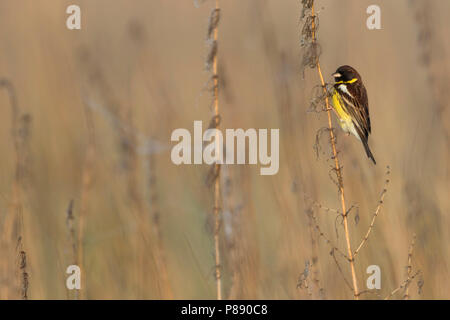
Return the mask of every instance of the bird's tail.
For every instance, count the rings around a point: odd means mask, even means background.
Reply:
[[[372,163],[376,164],[376,162],[372,153],[369,147],[367,139],[362,139],[362,140],[367,156],[374,162]]]

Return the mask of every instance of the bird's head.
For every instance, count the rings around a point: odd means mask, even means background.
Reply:
[[[361,80],[361,78],[357,71],[353,68],[347,65],[345,65],[338,68],[335,73],[331,74],[334,78],[336,83],[340,82],[343,83],[353,83]]]

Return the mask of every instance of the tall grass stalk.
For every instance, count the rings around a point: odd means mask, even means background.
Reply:
[[[220,266],[221,264],[219,236],[220,232],[220,221],[221,201],[220,178],[220,164],[216,163],[214,189],[214,237],[215,259],[215,273],[216,281],[217,299],[222,300],[222,292],[221,271]],[[214,102],[214,110],[215,124],[216,130],[219,126],[219,121],[220,117],[219,108],[219,94],[218,71],[218,65],[217,48],[214,52],[213,63],[213,80],[214,90],[213,94]],[[214,27],[213,35],[214,47],[217,47],[218,35],[218,24],[220,8],[219,5],[219,0],[216,0],[215,5],[215,12],[214,14],[217,18],[217,22],[214,21],[216,18],[212,17],[210,27]],[[216,144],[215,152],[218,153],[223,151],[218,148],[219,134],[218,132],[215,138]]]
[[[159,197],[157,191],[157,180],[156,171],[157,173],[156,156],[152,151],[148,158],[149,179],[148,184],[149,191],[150,209],[152,220],[153,231],[155,238],[154,252],[156,267],[159,277],[162,299],[173,299],[173,289],[172,289],[168,272],[167,260],[163,240],[163,233],[161,223],[161,214],[159,204]]]
[[[88,130],[88,140],[82,173],[80,204],[80,209],[77,230],[78,230],[77,243],[77,260],[81,275],[81,288],[79,296],[80,299],[86,299],[87,295],[86,280],[86,271],[84,258],[85,248],[84,248],[86,220],[88,212],[88,203],[93,183],[94,176],[95,148],[95,133],[93,120],[91,111],[86,104],[84,108],[86,122]]]
[[[220,124],[219,99],[219,82],[218,59],[217,55],[218,49],[218,28],[220,17],[220,13],[219,0],[215,0],[215,6],[210,15],[207,31],[207,41],[209,48],[206,59],[206,68],[211,74],[210,78],[208,82],[212,84],[211,92],[212,96],[213,116],[210,122],[209,128],[213,128],[218,129]],[[218,300],[222,299],[221,263],[220,248],[220,217],[222,209],[221,188],[221,177],[220,175],[221,167],[220,163],[216,162],[212,166],[208,174],[207,180],[207,184],[212,186],[213,190],[214,205],[213,209],[214,219],[214,232],[213,230],[214,246],[215,273],[216,283],[216,296]],[[216,158],[219,159],[223,151],[219,149],[219,131],[215,137],[215,150]]]
[[[15,298],[28,299],[28,278],[26,257],[24,239],[24,220],[23,216],[24,208],[26,185],[26,180],[28,174],[30,126],[31,124],[31,119],[30,115],[21,113],[15,88],[12,82],[8,78],[0,79],[0,88],[4,88],[8,93],[12,116],[11,123],[12,125],[11,136],[14,148],[15,164],[14,178],[12,185],[12,199],[10,209],[4,219],[3,228],[0,239],[1,247],[6,252],[2,252],[3,260],[0,271],[5,279],[11,279],[15,273],[15,284],[7,280],[8,286],[3,286],[0,290],[0,298]],[[15,259],[16,270],[14,264],[13,255]]]
[[[335,167],[335,171],[338,181],[339,195],[342,211],[343,222],[347,249],[348,260],[350,265],[353,287],[354,298],[359,300],[359,295],[358,284],[355,269],[353,254],[350,239],[350,234],[348,226],[348,213],[346,208],[344,186],[343,178],[337,152],[335,135],[333,131],[331,113],[331,109],[324,79],[321,68],[318,56],[316,62],[316,67],[321,83],[325,97],[326,110],[328,121],[328,126],[330,137],[330,141]],[[316,42],[316,24],[314,6],[314,0],[311,7],[311,21],[312,41],[314,45]]]

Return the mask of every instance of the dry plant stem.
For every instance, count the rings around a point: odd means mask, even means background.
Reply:
[[[332,250],[337,252],[345,259],[350,262],[350,260],[348,256],[332,243],[332,242],[322,231],[317,220],[317,218],[314,212],[314,210],[311,210],[311,216],[314,223],[314,226],[318,233],[320,237],[322,237]]]
[[[19,238],[18,243],[18,253],[19,265],[20,275],[19,273],[20,281],[20,295],[22,300],[28,300],[28,290],[29,282],[28,278],[29,278],[27,271],[27,258],[26,253],[23,248],[22,238]]]
[[[377,296],[378,298],[382,298],[381,297],[379,290],[380,292],[380,289],[366,289],[368,290],[363,290],[359,292],[360,296],[364,295],[365,294],[371,294]]]
[[[312,251],[311,249],[312,257],[311,272],[313,284],[315,284],[319,289],[319,293],[324,291],[323,290],[322,286],[321,288],[320,282],[318,278],[319,269],[318,264],[319,259],[318,248],[318,244],[316,239],[314,236],[314,227],[312,219],[310,217],[309,221],[310,219],[308,226],[309,231],[311,240],[311,245]]]
[[[221,197],[220,184],[220,164],[215,163],[217,175],[215,180],[214,189],[214,214],[215,220],[214,237],[215,259],[215,275],[216,279],[217,299],[222,301],[221,275],[220,264],[221,264],[220,253],[219,233],[220,227],[220,214],[221,202],[220,195]],[[218,85],[218,68],[217,53],[215,53],[213,64],[214,100],[214,112],[216,124],[216,129],[219,124],[219,101],[218,96],[219,92]],[[214,28],[214,41],[217,42],[218,38],[218,28],[217,23]],[[216,0],[215,7],[216,10],[219,10],[219,0]],[[215,152],[221,152],[220,148],[216,145]],[[219,140],[218,133],[215,138],[216,144]]]
[[[336,265],[344,280],[344,281],[350,290],[353,291],[353,289],[351,285],[345,276],[345,275],[334,253],[334,249],[331,253],[331,255],[332,255]]]
[[[384,300],[388,300],[399,291],[402,289],[407,287],[421,272],[420,270],[413,274],[407,279],[403,281],[401,285],[392,291]]]
[[[77,264],[77,260],[76,251],[77,247],[76,240],[76,235],[74,223],[75,218],[74,217],[73,212],[74,202],[75,201],[71,200],[68,205],[67,212],[66,224],[68,232],[68,236],[71,252],[71,263],[73,264]]]
[[[387,192],[387,187],[389,183],[389,179],[386,179],[384,188],[381,195],[380,199],[374,214],[370,225],[364,237],[357,248],[354,253],[354,257],[356,257],[365,243],[366,243],[375,223],[375,221],[379,213],[384,200],[384,198]],[[388,165],[386,175],[388,176],[390,173],[390,169]]]
[[[19,267],[15,272],[18,276],[15,283],[11,286],[9,283],[0,287],[0,297],[4,299],[16,299],[18,291],[21,299],[27,299],[28,281],[28,274],[26,270],[26,255],[23,242],[24,224],[23,219],[25,188],[24,180],[27,169],[27,160],[29,152],[27,144],[30,117],[25,114],[21,114],[14,85],[9,79],[0,79],[0,88],[4,88],[7,91],[12,114],[12,141],[14,146],[15,164],[15,169],[12,187],[12,198],[10,208],[4,219],[0,237],[0,242],[5,248],[8,253],[8,257],[3,256],[3,263],[0,266],[0,273],[11,274],[12,268],[12,264],[9,263],[12,256],[9,256],[15,249],[16,261]],[[13,243],[17,243],[16,247]],[[0,252],[4,255],[6,253]]]
[[[327,93],[325,83],[321,69],[319,59],[317,59],[317,69],[325,96],[326,110],[328,118],[328,124],[330,136],[330,141],[332,149],[333,157],[335,164],[335,168],[338,180],[339,186],[340,202],[341,202],[343,221],[346,241],[349,261],[350,265],[352,278],[354,298],[358,300],[359,298],[359,294],[355,268],[354,263],[353,252],[351,248],[350,236],[349,232],[347,214],[344,192],[344,187],[342,175],[337,153],[334,134],[332,124],[331,114],[331,110]],[[312,22],[312,41],[315,42],[316,41],[315,34],[315,22],[314,3],[311,8]]]
[[[338,210],[325,206],[311,198],[310,196],[305,193],[304,194],[305,198],[308,198],[312,203],[312,205],[316,207],[320,210],[322,210],[328,213],[332,213],[338,215],[342,215],[342,213]]]
[[[407,279],[405,280],[395,289],[385,298],[385,301],[389,299],[402,289],[405,289],[405,293],[403,297],[405,300],[409,299],[409,287],[413,280],[420,274],[421,274],[421,270],[416,271],[413,275],[412,272],[412,262],[413,250],[414,248],[416,235],[414,233],[413,238],[411,244],[408,251],[408,258],[407,275]]]
[[[75,219],[73,213],[74,202],[72,199],[69,203],[67,210],[66,226],[68,231],[68,243],[70,247],[71,256],[70,257],[70,264],[74,265],[78,265],[77,256],[77,247],[75,227]],[[69,300],[72,296],[76,301],[78,298],[78,290],[71,290],[67,289],[67,297]]]
[[[164,249],[163,240],[163,234],[161,228],[160,208],[158,206],[158,195],[156,189],[156,158],[154,154],[150,154],[148,161],[149,165],[150,177],[149,185],[150,189],[151,210],[153,219],[152,224],[154,233],[156,238],[155,253],[156,266],[158,273],[160,277],[162,293],[164,299],[173,299],[173,292],[170,283],[167,267],[167,262]]]
[[[416,234],[413,234],[413,238],[408,252],[408,257],[407,276],[407,281],[409,282],[411,281],[412,267],[412,259],[413,251],[415,243]],[[405,289],[405,293],[403,298],[408,301],[410,297],[409,292],[409,285],[407,285]]]
[[[78,224],[77,251],[77,259],[81,274],[81,289],[79,295],[80,299],[86,299],[86,275],[84,261],[84,238],[86,221],[88,199],[92,186],[94,172],[93,168],[95,156],[95,136],[92,115],[90,109],[85,105],[85,113],[88,130],[88,143],[82,175],[82,181],[80,203],[80,208]]]

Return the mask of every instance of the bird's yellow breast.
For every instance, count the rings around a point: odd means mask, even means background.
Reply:
[[[335,90],[332,96],[332,103],[335,110],[338,116],[341,121],[346,121],[350,120],[351,122],[351,117],[345,110],[343,106],[343,103],[339,95]]]
[[[332,96],[332,102],[334,109],[335,110],[339,120],[339,123],[344,132],[346,132],[350,134],[352,134],[359,139],[361,139],[360,138],[357,132],[354,124],[351,117],[346,111],[343,106],[343,102],[342,99],[336,91],[335,90]]]

